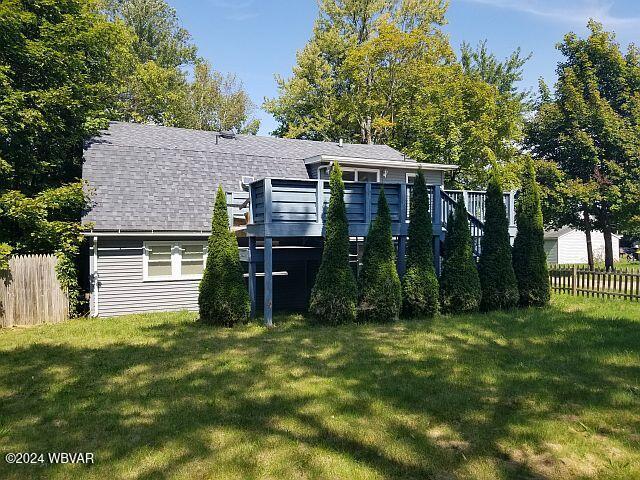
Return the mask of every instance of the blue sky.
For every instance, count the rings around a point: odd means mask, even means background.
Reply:
[[[296,52],[304,46],[310,36],[317,9],[316,0],[168,0],[176,10],[183,24],[191,33],[200,55],[210,60],[217,70],[237,73],[258,108],[256,115],[262,122],[260,134],[266,135],[275,128],[276,124],[272,117],[260,109],[264,97],[274,97],[277,92],[273,74],[289,75],[294,64]],[[522,84],[524,88],[536,88],[539,76],[551,83],[555,80],[555,67],[559,57],[555,45],[567,31],[585,33],[587,19],[592,17],[603,22],[607,28],[615,31],[619,42],[626,47],[629,42],[640,44],[640,0],[451,0],[445,30],[449,34],[452,46],[457,49],[463,40],[473,44],[487,38],[489,48],[500,57],[504,57],[520,45],[524,53],[532,52],[533,56],[526,65]]]

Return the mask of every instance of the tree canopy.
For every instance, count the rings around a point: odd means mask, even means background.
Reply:
[[[631,45],[626,55],[621,52],[613,34],[605,31],[600,23],[590,21],[589,26],[590,34],[584,39],[570,32],[558,46],[564,58],[558,65],[558,80],[553,95],[543,83],[538,109],[527,129],[527,143],[533,154],[543,165],[541,180],[547,185],[550,199],[544,212],[548,214],[547,223],[555,226],[570,225],[582,230],[599,229],[605,233],[605,260],[608,269],[613,265],[611,234],[616,231],[627,232],[637,230],[640,223],[640,149],[640,51]]]
[[[275,77],[279,87],[278,97],[265,101],[265,107],[280,123],[274,134],[285,137],[335,141],[341,138],[360,143],[386,143],[401,150],[417,160],[438,163],[457,163],[461,170],[452,174],[451,183],[471,187],[479,187],[486,183],[488,165],[508,166],[519,159],[514,141],[520,138],[522,127],[522,101],[513,91],[524,60],[517,51],[505,64],[495,61],[488,67],[486,53],[476,61],[468,54],[466,64],[460,65],[441,28],[445,21],[446,3],[436,0],[425,2],[389,0],[342,2],[337,0],[323,0],[311,39],[299,54],[291,78]]]

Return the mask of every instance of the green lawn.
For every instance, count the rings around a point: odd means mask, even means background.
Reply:
[[[272,331],[253,324],[228,330],[196,324],[194,315],[182,313],[71,321],[62,325],[0,331],[0,452],[95,451],[95,466],[8,466],[0,457],[0,478],[377,478],[558,478],[640,478],[640,304],[556,297],[551,308],[511,313],[439,318],[434,320],[332,328],[305,325],[301,319],[280,319]]]

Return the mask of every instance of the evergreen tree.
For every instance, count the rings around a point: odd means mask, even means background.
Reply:
[[[441,304],[444,311],[452,313],[476,311],[479,306],[481,298],[481,292],[479,276],[472,250],[472,242],[468,219],[468,214],[462,197],[459,198],[453,213],[449,215],[447,223],[447,234],[445,239],[443,268],[440,283]]]
[[[378,201],[378,212],[370,227],[365,242],[361,269],[359,279],[359,307],[361,319],[367,321],[387,322],[398,319],[402,303],[402,293],[400,281],[396,268],[395,260],[396,255],[392,237],[390,212],[383,189],[381,189]]]
[[[482,238],[482,245],[478,268],[482,292],[481,309],[485,311],[496,309],[508,309],[516,306],[519,298],[517,283],[512,264],[512,256],[508,228],[508,223],[501,185],[495,173],[487,188],[484,234]]]
[[[200,285],[199,302],[200,320],[213,325],[232,326],[247,319],[250,309],[250,302],[247,290],[244,284],[242,268],[240,262],[237,240],[229,228],[226,199],[223,189],[219,185],[215,201],[212,222],[212,230],[208,243],[208,253],[205,270]]]
[[[423,172],[419,170],[413,186],[410,205],[410,218],[408,230],[407,257],[407,270],[402,280],[403,300],[403,314],[410,317],[425,316],[433,316],[439,312],[439,286],[437,277],[435,273],[433,258],[433,235],[428,193]]]
[[[344,185],[342,179],[342,171],[336,162],[332,169],[330,177],[330,188],[331,194],[326,219],[326,236],[321,263],[310,298],[309,313],[316,321],[331,325],[355,321],[356,315],[357,288],[354,276],[349,263],[349,240],[348,223],[344,198]]]
[[[536,182],[533,162],[529,159],[526,164],[522,180],[522,188],[516,204],[516,216],[517,232],[513,248],[513,265],[519,288],[519,305],[524,306],[545,306],[550,300],[550,288],[546,258],[544,250],[544,233],[539,188]]]

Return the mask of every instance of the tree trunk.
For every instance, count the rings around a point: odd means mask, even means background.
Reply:
[[[613,271],[614,269],[613,259],[612,238],[612,234],[611,227],[607,225],[603,230],[605,246],[605,269],[608,271]]]
[[[594,270],[595,265],[594,264],[593,248],[592,243],[591,228],[591,224],[589,215],[586,209],[583,213],[586,241],[589,270]]]

